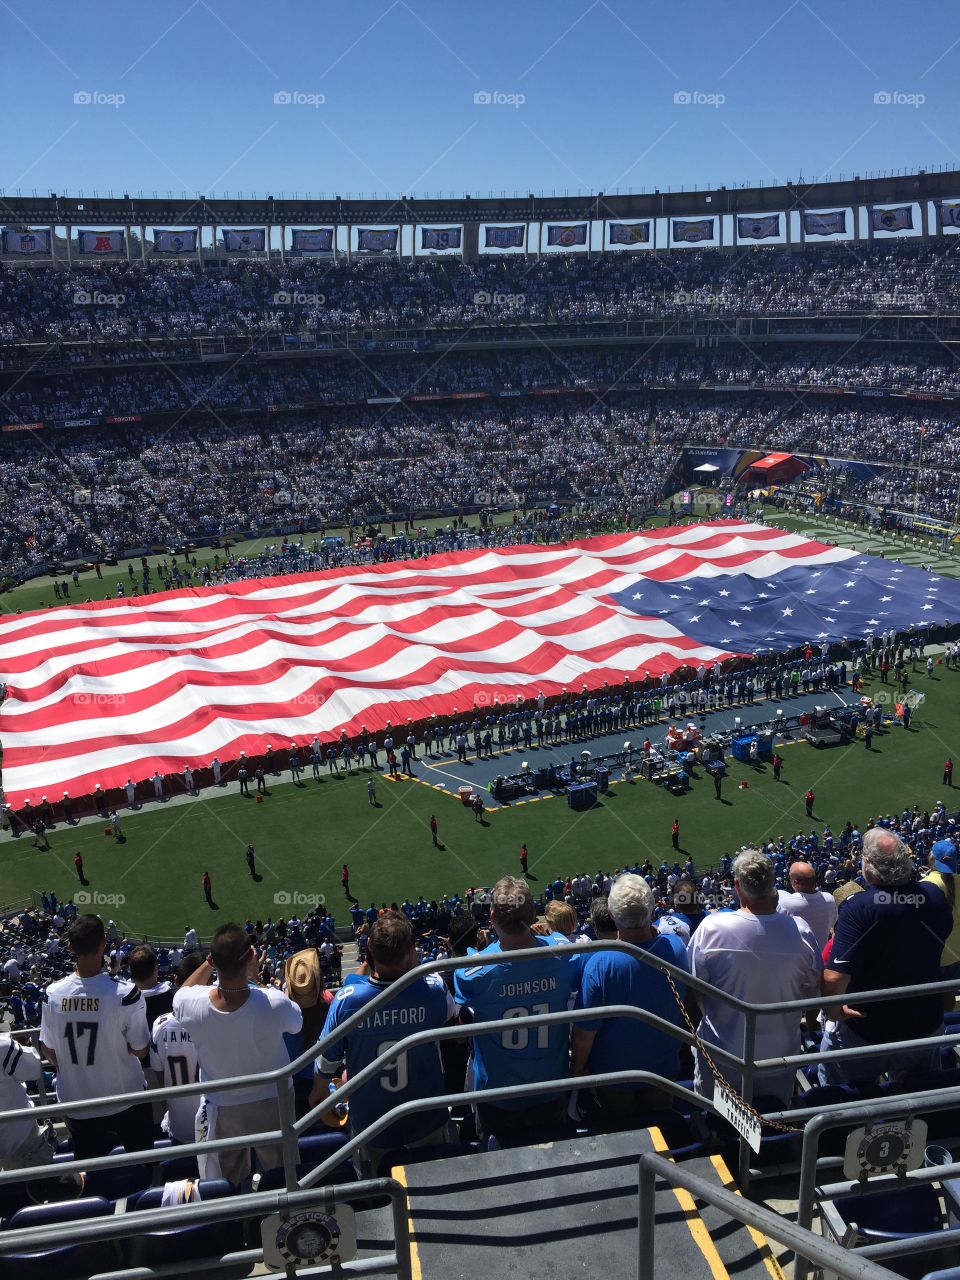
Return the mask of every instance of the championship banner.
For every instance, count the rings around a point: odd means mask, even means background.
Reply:
[[[153,228],[153,253],[162,254],[182,255],[195,253],[197,248],[198,229],[194,228],[182,231],[164,230]]]
[[[122,253],[124,249],[124,234],[122,230],[110,231],[78,230],[78,252],[82,255],[100,255]]]
[[[819,235],[846,234],[846,211],[842,210],[823,214],[807,212],[801,214],[803,229],[806,235]]]
[[[610,222],[609,227],[609,243],[614,244],[628,244],[648,243],[650,239],[650,221],[631,223]]]
[[[714,218],[709,218],[694,220],[672,220],[672,227],[673,239],[675,243],[689,242],[694,243],[712,239],[714,234]]]
[[[230,229],[224,228],[222,232],[223,244],[225,253],[242,252],[264,252],[266,243],[266,233],[264,228],[242,229]]]
[[[936,207],[941,226],[948,226],[960,228],[960,202],[937,202]]]
[[[438,250],[457,249],[461,248],[462,228],[458,226],[447,228],[437,228],[421,227],[421,248]]]
[[[47,255],[51,254],[51,235],[49,229],[44,229],[33,231],[17,231],[4,229],[2,233],[2,250],[4,254],[27,255],[32,255],[36,254]]]
[[[571,226],[547,224],[547,246],[557,246],[568,247],[587,244],[587,223],[581,223]]]
[[[365,250],[383,252],[396,251],[399,234],[399,227],[390,229],[358,229],[357,247],[359,251]]]
[[[874,231],[886,231],[891,232],[906,229],[913,229],[913,214],[912,205],[884,209],[874,208],[870,210],[871,224]]]
[[[322,228],[318,229],[292,229],[292,235],[291,252],[298,253],[329,252],[333,249],[334,228]]]
[[[738,216],[737,221],[737,234],[739,239],[753,239],[758,240],[778,236],[780,232],[780,214],[775,214],[757,218]]]
[[[499,227],[495,226],[485,226],[485,247],[505,248],[518,247],[523,248],[525,241],[525,225]]]

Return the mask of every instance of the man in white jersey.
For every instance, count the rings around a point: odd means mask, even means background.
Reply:
[[[99,916],[78,916],[68,932],[69,945],[77,960],[76,972],[49,985],[44,995],[41,1024],[41,1044],[44,1054],[57,1068],[56,1086],[57,1100],[64,1103],[113,1095],[140,1093],[147,1087],[141,1062],[150,1048],[143,995],[133,983],[114,980],[102,971],[106,940],[103,923]],[[132,1100],[127,1106],[99,1105],[66,1119],[75,1156],[80,1159],[108,1154],[112,1147],[121,1144],[129,1151],[151,1148],[155,1133],[150,1102]]]
[[[158,1074],[160,1087],[172,1087],[199,1081],[199,1059],[189,1034],[171,1011],[157,1016],[152,1028],[150,1051],[150,1065]],[[167,1098],[167,1110],[161,1124],[164,1133],[176,1142],[187,1144],[195,1141],[195,1121],[201,1098],[199,1094]],[[175,977],[176,988],[181,987],[188,977],[205,962],[199,952],[195,952],[180,962]]]
[[[52,1161],[56,1146],[30,1115],[33,1105],[27,1094],[25,1082],[37,1080],[42,1072],[42,1062],[37,1050],[26,1044],[19,1044],[5,1033],[0,1038],[0,1111],[24,1111],[22,1118],[0,1125],[0,1168],[5,1170],[23,1168]]]
[[[792,892],[778,890],[778,911],[804,920],[810,927],[816,939],[818,949],[822,952],[837,919],[838,907],[832,894],[818,889],[815,868],[809,863],[800,861],[792,864],[789,871],[789,879]]]
[[[210,954],[174,995],[173,1014],[190,1037],[199,1057],[201,1080],[210,1082],[197,1115],[197,1142],[239,1136],[280,1128],[276,1085],[269,1082],[236,1090],[217,1090],[214,1082],[231,1077],[271,1072],[287,1065],[291,1059],[282,1036],[302,1029],[302,1010],[274,987],[257,987],[258,955],[241,925],[231,923],[218,928],[212,940]],[[238,1186],[250,1172],[250,1148],[241,1147],[198,1158],[201,1177],[224,1177]],[[281,1166],[283,1146],[278,1142],[254,1147],[263,1169]]]

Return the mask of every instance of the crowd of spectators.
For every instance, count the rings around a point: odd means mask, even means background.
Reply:
[[[940,996],[857,1004],[857,993],[950,979],[960,974],[960,928],[956,922],[957,816],[940,801],[833,828],[828,824],[766,840],[698,867],[685,855],[589,873],[581,868],[547,882],[538,901],[526,880],[506,875],[492,888],[364,907],[346,896],[358,957],[345,973],[335,917],[325,906],[300,916],[222,926],[208,949],[188,927],[182,944],[150,947],[46,894],[41,907],[5,919],[0,943],[7,1014],[16,1027],[39,1027],[43,1057],[56,1069],[56,1096],[61,1102],[198,1078],[212,1082],[201,1101],[180,1098],[167,1108],[161,1131],[177,1141],[257,1133],[275,1125],[276,1094],[220,1094],[212,1083],[243,1068],[273,1070],[336,1029],[403,975],[430,960],[474,956],[472,967],[416,980],[387,1003],[386,1012],[328,1047],[292,1086],[298,1115],[383,1053],[384,1026],[430,1029],[542,1013],[580,1012],[573,1023],[483,1035],[466,1047],[426,1045],[352,1095],[348,1117],[356,1133],[397,1105],[465,1087],[481,1091],[635,1069],[673,1080],[692,1071],[695,1088],[709,1099],[719,1080],[738,1090],[740,1074],[709,1052],[712,1046],[737,1055],[742,1045],[742,1019],[722,994],[762,1004],[823,996],[821,1016],[773,1012],[760,1019],[757,1058],[903,1042],[937,1034],[944,1020]],[[469,1120],[469,1136],[495,1137],[519,1130],[559,1132],[577,1116],[619,1122],[669,1105],[669,1094],[649,1084],[566,1091],[478,1104]],[[147,1100],[66,1122],[78,1158],[104,1154],[119,1140],[133,1151],[153,1143],[158,1115]],[[810,1070],[823,1083],[873,1084],[934,1067],[936,1049],[913,1046],[862,1058],[828,1060]],[[358,1153],[360,1172],[375,1172],[388,1151],[456,1138],[446,1107],[411,1115]],[[599,1019],[591,1011],[608,1004],[632,1005],[680,1028],[686,1016],[700,1019],[693,1059],[669,1033],[632,1018]],[[31,1125],[0,1144],[5,1169],[50,1159],[44,1132]],[[102,1041],[96,1059],[68,1052],[77,1027],[64,1015],[78,998],[94,1013]],[[243,1147],[200,1159],[200,1173],[241,1183],[252,1167]],[[633,944],[653,962],[644,965],[621,951],[571,956],[552,951],[560,943],[613,939]],[[760,1074],[755,1089],[768,1105],[790,1103],[797,1071],[782,1069]],[[542,946],[543,958],[520,965],[509,952]],[[279,1152],[268,1145],[256,1148],[261,1164],[279,1164]],[[36,1079],[42,1066],[35,1051],[26,1050],[30,1072],[16,1079]],[[716,990],[696,993],[683,979],[688,972]],[[188,1069],[168,1070],[171,1042]],[[30,1105],[24,1090],[14,1108]]]
[[[459,328],[491,325],[579,322],[706,314],[792,316],[856,313],[957,314],[960,290],[954,270],[958,250],[953,240],[939,239],[923,244],[807,245],[802,253],[757,246],[732,256],[709,248],[669,254],[548,255],[536,260],[491,257],[472,263],[441,259],[259,262],[214,265],[99,263],[70,269],[0,268],[0,342],[102,338],[190,338],[210,333],[247,335],[380,328]]]

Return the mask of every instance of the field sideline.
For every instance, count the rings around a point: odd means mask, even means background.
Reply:
[[[871,754],[860,744],[819,752],[803,742],[785,747],[784,781],[732,761],[721,804],[716,803],[711,783],[702,775],[685,797],[676,798],[647,782],[619,783],[595,810],[576,815],[557,797],[490,812],[483,827],[455,799],[417,781],[377,781],[378,809],[368,805],[365,773],[315,783],[309,776],[302,787],[279,782],[262,805],[239,795],[237,788],[205,791],[199,800],[121,813],[126,842],[118,845],[99,822],[52,831],[50,853],[32,847],[29,834],[0,842],[0,902],[18,902],[32,890],[53,890],[63,899],[79,888],[72,858],[81,851],[96,908],[124,929],[164,936],[179,935],[188,923],[204,934],[228,919],[262,918],[305,905],[307,897],[324,894],[339,921],[345,918],[339,867],[348,861],[352,891],[364,904],[461,891],[518,870],[519,844],[527,843],[535,885],[561,874],[609,870],[634,861],[671,859],[670,826],[675,815],[681,822],[681,844],[701,869],[748,841],[806,828],[802,795],[811,786],[816,794],[815,817],[834,826],[917,803],[928,808],[942,795],[942,761],[960,739],[960,675],[939,665],[934,680],[917,679],[927,697],[909,734],[897,727],[876,737]],[[206,907],[199,883],[203,870],[210,870],[217,911]],[[255,844],[260,881],[254,883],[243,860],[246,842]],[[437,815],[442,850],[432,848],[428,824],[431,813]]]

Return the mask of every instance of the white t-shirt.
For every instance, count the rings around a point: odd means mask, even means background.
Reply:
[[[818,950],[822,951],[836,922],[838,914],[838,907],[832,894],[817,890],[810,892],[788,892],[781,889],[778,893],[778,911],[791,916],[805,920],[810,927],[816,939]]]
[[[24,1082],[39,1079],[42,1072],[41,1058],[37,1050],[28,1045],[16,1042],[8,1034],[1,1034],[0,1039],[0,1111],[32,1110],[33,1104],[28,1097]],[[12,1121],[0,1126],[0,1167],[7,1168],[7,1159],[37,1131],[36,1121],[27,1115],[21,1120]]]
[[[694,933],[687,951],[692,973],[727,993],[750,1003],[771,1004],[816,996],[823,966],[814,936],[806,922],[777,912],[757,916],[741,909],[734,912],[717,912],[707,916]],[[756,1023],[755,1059],[800,1053],[801,1014],[789,1012],[760,1016]],[[698,1031],[703,1040],[739,1054],[743,1047],[743,1016],[727,1004],[707,996]],[[790,1098],[796,1068],[783,1071],[764,1073],[757,1078],[756,1092]],[[712,1074],[697,1054],[698,1090],[712,1097]],[[721,1072],[736,1088],[740,1088],[740,1073],[718,1061]]]
[[[104,973],[83,979],[75,973],[51,984],[46,990],[41,1019],[41,1042],[55,1051],[57,1058],[56,1092],[60,1103],[143,1090],[147,1087],[138,1053],[148,1049],[149,1039],[144,1000],[138,988],[131,982],[113,979]],[[84,1112],[84,1118],[111,1114],[121,1108],[107,1106]]]
[[[150,1051],[150,1065],[159,1074],[161,1087],[171,1087],[196,1082],[200,1078],[198,1056],[190,1036],[171,1012],[159,1016],[153,1024]],[[163,1130],[179,1142],[187,1143],[195,1141],[195,1116],[200,1103],[200,1094],[178,1098],[168,1098],[166,1114],[163,1123]]]
[[[20,968],[15,958],[11,956],[3,965],[3,971],[7,978],[14,982],[18,981],[20,977]]]
[[[210,998],[214,988],[198,985],[179,989],[174,998],[173,1014],[190,1037],[199,1056],[201,1081],[215,1081],[240,1075],[270,1072],[287,1065],[291,1059],[282,1035],[299,1032],[302,1025],[302,1011],[275,987],[252,987],[245,1003],[237,1011],[225,1012],[215,1009]],[[204,1095],[219,1105],[229,1106],[277,1097],[276,1084],[267,1084],[236,1090],[207,1090]]]

